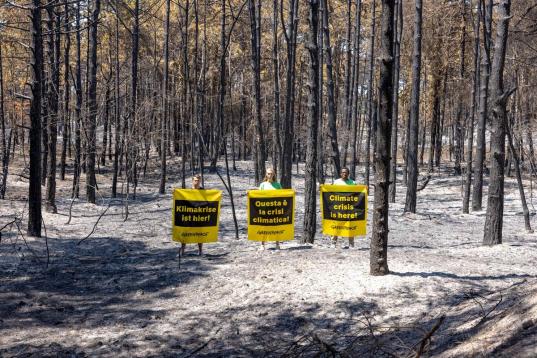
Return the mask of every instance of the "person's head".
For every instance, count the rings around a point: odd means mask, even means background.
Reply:
[[[276,176],[275,172],[272,167],[271,169],[270,167],[266,169],[266,173],[264,179],[264,181],[269,182],[273,182],[276,180]]]
[[[197,174],[192,177],[192,188],[195,189],[199,189],[201,186],[201,175]]]
[[[349,176],[350,172],[348,168],[347,167],[343,167],[340,172],[340,175],[341,179],[345,180],[349,179]]]

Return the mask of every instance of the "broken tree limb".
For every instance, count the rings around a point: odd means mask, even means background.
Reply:
[[[416,190],[418,191],[422,191],[421,190],[425,189],[425,188],[429,182],[431,178],[431,177],[430,173],[426,178]]]
[[[425,335],[421,341],[419,349],[415,357],[417,358],[421,357],[421,356],[424,351],[426,345],[430,340],[431,338],[445,320],[445,314],[443,314],[437,321],[430,331]]]

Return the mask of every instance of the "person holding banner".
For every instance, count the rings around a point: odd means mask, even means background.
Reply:
[[[201,186],[201,175],[199,174],[195,174],[192,178],[192,184],[191,189],[201,190],[205,189]],[[203,243],[198,243],[198,255],[201,256],[203,255]],[[185,256],[186,243],[181,243],[181,256]]]
[[[275,180],[275,173],[273,169],[269,167],[269,168],[266,169],[266,173],[263,182],[259,185],[259,190],[277,190],[282,189],[282,187],[280,183]],[[279,241],[276,241],[276,249],[280,250],[280,245]],[[265,249],[265,241],[261,241],[263,250]]]
[[[334,181],[333,185],[356,185],[355,181],[349,178],[350,171],[347,167],[343,167],[340,172],[340,178]],[[349,245],[350,247],[354,247],[354,237],[349,237]],[[333,236],[332,239],[335,248],[337,246],[337,242],[338,236]]]

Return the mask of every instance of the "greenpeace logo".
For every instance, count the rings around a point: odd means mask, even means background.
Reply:
[[[256,234],[261,235],[278,235],[283,234],[284,231],[282,230],[274,231],[260,230],[256,232],[258,233]]]
[[[347,227],[345,226],[341,226],[333,225],[332,224],[331,229],[340,230],[355,230],[356,228],[356,226]]]
[[[207,236],[208,233],[206,232],[196,232],[192,233],[188,232],[184,232],[180,234],[182,235],[180,236],[184,237],[188,237],[197,236],[195,237],[203,236],[203,237]]]

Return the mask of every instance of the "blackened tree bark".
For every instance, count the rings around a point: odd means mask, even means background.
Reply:
[[[506,133],[505,126],[507,119],[507,101],[511,91],[504,92],[503,76],[507,43],[511,1],[509,0],[501,0],[498,7],[499,20],[497,25],[493,60],[491,70],[491,90],[492,104],[491,137],[490,180],[488,194],[488,201],[483,241],[485,245],[502,244],[503,211],[504,207],[504,173],[505,151],[505,137]]]
[[[138,114],[137,104],[138,80],[139,35],[140,27],[140,18],[139,14],[140,6],[139,0],[135,0],[134,9],[133,13],[134,17],[132,32],[131,67],[131,83],[129,99],[130,110],[125,124],[126,146],[126,165],[127,187],[127,195],[129,195],[130,184],[133,183],[133,196],[135,199],[136,193],[136,181],[137,161],[136,159],[138,150],[138,146],[136,138],[136,129]],[[125,218],[128,219],[128,206],[126,206],[126,211]]]
[[[256,183],[260,183],[265,173],[265,143],[262,122],[261,101],[261,0],[249,0],[249,6],[251,33],[251,61],[254,83],[253,82],[254,96],[254,118],[255,140],[254,150],[255,178]]]
[[[334,173],[337,175],[341,170],[340,158],[336,124],[336,116],[335,99],[334,86],[333,65],[332,50],[330,41],[329,20],[329,9],[327,5],[327,0],[322,0],[324,5],[323,20],[324,39],[326,46],[326,51],[327,85],[327,104],[328,136],[330,140],[330,156],[334,169]]]
[[[10,131],[8,140],[6,140],[6,125],[5,120],[4,99],[5,101],[4,92],[4,87],[3,64],[2,48],[2,44],[0,41],[0,121],[2,133],[1,143],[2,147],[2,171],[0,181],[0,199],[4,199],[7,187],[7,182],[9,166],[11,140],[13,131],[11,129]]]
[[[420,88],[421,66],[421,50],[422,28],[422,0],[415,0],[415,17],[413,47],[412,78],[412,91],[410,107],[409,127],[408,139],[409,143],[407,155],[408,176],[407,181],[407,189],[405,207],[404,211],[415,213],[416,209],[417,184],[418,174],[418,163],[417,159],[418,151],[419,119]]]
[[[371,15],[371,30],[370,39],[369,62],[369,71],[367,100],[368,104],[367,136],[365,154],[365,184],[369,189],[370,177],[371,149],[372,129],[373,119],[375,112],[373,101],[374,60],[374,51],[375,29],[375,16],[376,0],[372,0]],[[376,142],[372,144],[375,146]]]
[[[444,100],[442,101],[439,125],[437,127],[437,133],[435,137],[439,140],[435,140],[434,163],[436,167],[439,167],[440,165],[442,153],[442,135],[444,131],[446,114],[446,104],[448,97],[449,99],[448,92],[448,71],[444,70],[443,85],[443,96]]]
[[[61,19],[59,14],[54,11],[53,6],[57,3],[51,2],[47,7],[47,13],[50,18],[49,23],[53,25],[54,29],[48,29],[53,32],[49,35],[52,40],[49,44],[53,47],[49,51],[49,59],[50,79],[47,96],[48,100],[49,119],[47,123],[48,127],[48,148],[49,156],[47,173],[46,196],[46,202],[45,207],[48,212],[55,213],[57,212],[55,200],[56,192],[57,152],[57,125],[59,101],[60,57],[60,41]]]
[[[76,34],[76,74],[75,87],[76,95],[75,118],[75,157],[74,159],[72,197],[77,199],[79,196],[79,188],[81,169],[81,145],[82,107],[82,81],[81,58],[81,28],[80,1],[77,1],[77,5],[75,18]]]
[[[29,183],[28,208],[29,212],[28,219],[28,235],[37,237],[41,237],[41,198],[41,138],[41,102],[43,71],[43,43],[41,23],[41,0],[33,0],[30,12],[31,24],[30,30],[32,39],[31,48],[31,86],[32,98],[30,106],[29,161],[29,172],[30,176]]]
[[[399,104],[398,106],[399,92],[400,64],[400,50],[403,28],[403,11],[402,0],[396,0],[396,13],[394,17],[394,55],[395,59],[394,66],[394,83],[393,88],[394,92],[393,103],[393,110],[391,148],[390,186],[389,191],[390,202],[395,203],[396,191],[397,167],[398,137],[398,128]]]
[[[69,0],[64,0],[64,25],[65,37],[64,60],[64,103],[62,123],[62,147],[60,161],[60,176],[61,180],[65,180],[65,174],[67,151],[70,138],[70,94],[70,50],[71,46],[70,31],[70,20]]]
[[[483,50],[481,58],[481,76],[480,83],[481,87],[480,92],[479,114],[477,134],[476,162],[475,163],[475,175],[472,196],[472,211],[478,211],[482,210],[483,175],[483,167],[485,158],[486,140],[485,135],[488,112],[489,79],[490,75],[490,57],[492,14],[492,6],[493,0],[489,0],[487,7],[484,9],[485,17],[483,27],[484,31],[483,36]]]
[[[283,188],[291,188],[291,179],[294,130],[294,108],[295,102],[296,48],[296,44],[298,29],[298,12],[299,0],[291,0],[289,6],[289,14],[287,27],[283,19],[283,11],[281,11],[282,17],[283,34],[287,45],[286,51],[287,55],[286,90],[285,116],[282,127],[283,145],[280,163],[280,180]]]
[[[323,91],[324,81],[324,55],[323,46],[324,40],[323,21],[325,10],[323,0],[320,0],[319,17],[318,45],[319,47],[319,70],[318,74],[319,78],[319,88],[317,101],[319,102],[318,119],[318,129],[317,152],[318,159],[316,167],[317,167],[317,179],[319,184],[324,184],[324,141],[324,106],[323,99],[324,95]]]
[[[162,107],[161,111],[162,115],[161,120],[161,146],[160,150],[161,160],[161,174],[159,192],[161,194],[165,194],[166,176],[167,145],[166,136],[168,120],[168,98],[169,76],[169,39],[170,17],[170,0],[166,0],[166,9],[164,31],[164,73]]]
[[[433,77],[432,90],[433,108],[432,113],[430,133],[430,141],[428,161],[428,171],[431,172],[433,171],[434,158],[434,154],[437,142],[437,141],[441,140],[440,132],[441,122],[440,91],[442,82],[440,73],[434,73],[432,77]],[[425,139],[425,127],[423,130],[424,135],[422,145],[422,150],[423,150]],[[436,61],[437,68],[434,70],[439,71],[440,64]]]
[[[509,121],[507,119],[506,124],[506,132],[508,140],[510,150],[512,154],[514,162],[517,181],[523,212],[524,219],[525,223],[525,228],[528,233],[533,233],[531,226],[530,219],[530,215],[525,195],[521,172],[521,168],[520,159],[517,151],[514,144],[512,126],[509,125]]]
[[[274,98],[273,115],[273,132],[272,165],[275,171],[278,167],[278,158],[280,157],[282,149],[280,137],[280,114],[281,110],[280,101],[280,84],[279,44],[278,39],[279,15],[279,11],[278,0],[273,0],[273,19],[272,24],[273,38],[272,51],[273,73],[274,78],[273,91]]]
[[[361,0],[356,1],[355,14],[355,28],[353,49],[352,72],[352,76],[351,85],[352,89],[351,98],[351,118],[350,116],[351,124],[351,176],[356,179],[356,171],[358,152],[357,146],[358,116],[358,93],[360,88],[359,84],[360,60],[360,47],[361,25],[361,15],[362,5]]]
[[[472,101],[470,121],[468,128],[468,138],[466,156],[466,176],[464,185],[463,208],[462,207],[463,213],[469,213],[469,207],[471,188],[473,165],[472,161],[473,153],[474,129],[475,114],[478,101],[479,81],[479,70],[480,48],[479,44],[480,38],[479,33],[480,25],[481,1],[478,1],[477,8],[477,16],[475,16],[474,25],[474,78],[472,92]]]
[[[317,195],[316,178],[318,128],[319,110],[319,49],[318,37],[319,29],[319,0],[309,0],[309,39],[306,47],[308,51],[310,60],[310,69],[308,86],[308,108],[309,106],[307,129],[307,147],[305,173],[304,206],[305,204],[303,241],[309,243],[314,243],[316,228],[316,199]]]
[[[353,77],[351,59],[352,61],[351,41],[352,29],[351,25],[352,23],[351,19],[352,13],[352,0],[347,0],[346,27],[345,52],[344,95],[342,100],[344,120],[343,121],[343,127],[346,133],[343,144],[343,166],[347,166],[347,160],[348,148],[351,137],[350,134],[351,102],[352,87],[351,80]]]
[[[395,0],[382,0],[381,31],[379,98],[379,108],[376,145],[377,153],[375,160],[375,184],[373,223],[373,230],[371,238],[370,261],[370,275],[385,275],[389,273],[387,257],[388,230],[388,219],[389,203],[388,199],[390,163],[391,131],[393,108],[393,98],[394,58],[393,54],[394,36],[394,28],[393,24]]]
[[[191,129],[192,125],[191,124],[192,118],[189,114],[189,104],[190,75],[189,56],[188,52],[189,46],[189,16],[190,4],[189,0],[185,1],[183,9],[183,16],[181,30],[182,45],[183,79],[181,113],[181,119],[182,123],[181,128],[181,182],[182,189],[186,187],[186,163],[188,159],[187,156],[187,129]],[[218,141],[211,165],[212,170],[216,170],[216,164],[219,154],[219,145],[223,143],[222,136],[223,132],[221,128],[223,128],[223,123],[217,126],[217,135]],[[220,94],[219,103],[224,100],[225,92],[224,95]],[[222,36],[225,36],[225,27],[222,30]],[[222,61],[225,61],[223,56],[220,61],[220,65],[222,66]],[[223,5],[223,12],[225,17],[225,5]],[[190,117],[190,121],[186,119]]]
[[[115,32],[114,36],[115,44],[115,52],[114,61],[115,75],[114,84],[115,96],[114,106],[115,128],[114,162],[113,163],[112,194],[113,199],[117,196],[117,186],[119,167],[119,160],[121,149],[121,129],[120,106],[120,84],[119,47],[119,0],[115,0]]]
[[[464,104],[463,100],[464,94],[463,86],[465,73],[465,60],[466,38],[466,0],[461,0],[461,39],[460,50],[461,54],[460,56],[459,79],[459,92],[457,95],[457,113],[455,119],[454,133],[455,157],[455,161],[454,170],[456,175],[462,175],[461,164],[463,153],[463,144],[464,146],[462,127],[462,120],[464,109]],[[442,139],[439,136],[437,140]]]
[[[99,158],[100,160],[100,164],[104,167],[106,164],[106,157],[108,138],[110,122],[109,118],[110,116],[110,102],[111,90],[110,85],[112,74],[110,70],[109,76],[106,80],[106,86],[104,104],[103,128],[102,147],[102,151]],[[112,47],[109,41],[108,46]]]
[[[88,115],[87,132],[87,147],[88,151],[87,156],[86,187],[87,202],[95,204],[96,200],[96,177],[95,173],[96,155],[96,129],[97,105],[97,46],[98,26],[100,10],[100,0],[95,0],[93,7],[89,42],[90,49],[89,82],[88,89],[89,93],[88,100],[88,107],[89,111]]]

